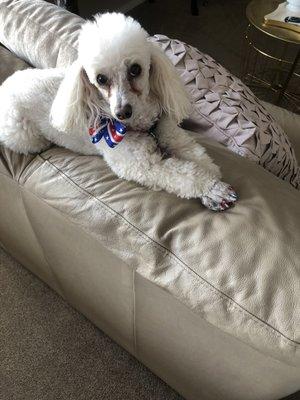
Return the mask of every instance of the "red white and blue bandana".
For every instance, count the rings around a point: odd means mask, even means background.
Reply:
[[[122,141],[126,133],[126,126],[116,120],[109,118],[104,117],[100,117],[95,127],[89,127],[89,133],[92,143],[96,145],[103,137],[109,147],[113,148]]]

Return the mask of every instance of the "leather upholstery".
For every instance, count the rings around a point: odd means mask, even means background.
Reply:
[[[222,167],[224,178],[237,187],[241,197],[237,206],[226,214],[216,214],[202,207],[197,200],[183,200],[163,192],[152,192],[133,183],[119,180],[100,157],[79,156],[67,150],[55,147],[34,158],[21,173],[17,171],[18,183],[91,233],[107,248],[144,277],[166,290],[210,323],[265,353],[293,365],[299,365],[299,287],[300,211],[298,206],[300,193],[252,163],[226,151],[217,144],[207,143],[209,153]],[[12,165],[15,154],[4,149],[2,157],[2,165]]]
[[[144,278],[103,245],[95,235],[88,232],[79,224],[70,220],[69,216],[64,214],[7,176],[0,174],[0,209],[5,210],[0,219],[0,243],[24,265],[62,295],[65,299],[121,345],[133,354],[153,371],[189,400],[277,400],[299,389],[300,370],[263,354],[210,324],[161,287]]]
[[[100,327],[189,399],[238,400],[274,400],[300,389],[299,346],[299,271],[300,227],[299,192],[258,166],[227,151],[217,144],[204,141],[209,153],[223,169],[224,177],[236,187],[241,197],[237,207],[223,214],[216,214],[203,208],[196,200],[183,200],[163,192],[152,192],[133,183],[116,178],[100,157],[81,156],[55,147],[37,156],[19,156],[2,147],[0,159],[0,242],[12,254]],[[34,60],[33,53],[29,52],[28,59]],[[294,119],[299,127],[299,116]],[[24,7],[26,1],[16,7]]]

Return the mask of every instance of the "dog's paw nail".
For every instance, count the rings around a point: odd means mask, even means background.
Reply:
[[[221,207],[222,209],[226,209],[230,207],[229,203],[224,199],[223,199],[221,203]]]
[[[238,195],[235,193],[230,193],[229,196],[229,198],[233,200],[234,201],[236,201],[238,199]]]
[[[237,194],[232,187],[227,184],[223,182],[216,182],[211,189],[206,195],[202,197],[202,203],[208,208],[213,211],[220,212],[225,211],[234,206],[238,198]]]

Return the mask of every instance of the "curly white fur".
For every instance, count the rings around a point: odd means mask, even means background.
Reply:
[[[79,39],[78,58],[68,69],[33,69],[17,72],[7,79],[0,88],[0,142],[16,152],[25,153],[43,151],[51,142],[83,154],[95,155],[100,153],[112,169],[119,177],[137,182],[151,188],[159,188],[185,198],[200,198],[204,205],[214,210],[224,210],[235,202],[237,196],[230,186],[220,182],[220,170],[205,152],[204,148],[195,142],[186,131],[177,126],[190,112],[191,104],[183,85],[170,61],[158,47],[147,40],[148,34],[139,24],[131,18],[118,13],[95,15],[95,19],[84,24]],[[96,147],[90,141],[88,130],[89,126],[94,125],[100,114],[120,119],[118,112],[130,104],[132,116],[121,116],[129,131],[120,145],[112,150],[104,143]],[[156,134],[158,143],[146,132],[157,122]],[[132,76],[130,71],[134,64],[139,66],[140,70],[138,76]],[[167,149],[168,157],[164,157],[160,148]],[[100,75],[106,79],[105,85],[98,80]]]

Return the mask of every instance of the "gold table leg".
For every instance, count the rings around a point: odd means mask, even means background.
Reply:
[[[300,50],[299,50],[289,71],[286,79],[282,86],[282,87],[279,91],[276,103],[277,104],[279,105],[284,95],[290,80],[294,73],[299,61],[300,57]]]

